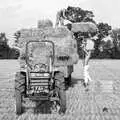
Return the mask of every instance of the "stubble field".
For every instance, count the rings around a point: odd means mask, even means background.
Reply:
[[[67,109],[66,114],[62,116],[57,114],[50,114],[47,112],[49,107],[47,102],[37,105],[37,108],[34,108],[34,103],[29,104],[27,105],[28,109],[20,116],[16,116],[15,111],[15,106],[14,85],[14,80],[15,72],[19,70],[19,65],[17,61],[15,60],[1,60],[0,63],[0,120],[120,120],[120,60],[91,60],[90,63],[90,74],[93,80],[89,86],[87,91],[83,86],[82,83],[83,78],[82,69],[82,61],[79,61],[74,67],[74,71],[72,75],[72,85],[67,91],[66,89],[67,101]],[[39,109],[39,112],[34,113],[32,109]],[[30,101],[27,102],[30,103]]]

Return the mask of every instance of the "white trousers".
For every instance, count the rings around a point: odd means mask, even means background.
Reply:
[[[90,81],[92,81],[91,77],[90,77],[88,69],[89,69],[89,65],[86,65],[85,64],[83,73],[84,77],[84,82],[87,83]]]

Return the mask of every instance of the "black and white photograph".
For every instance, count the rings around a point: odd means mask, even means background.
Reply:
[[[120,120],[120,12],[120,0],[0,0],[0,120]]]

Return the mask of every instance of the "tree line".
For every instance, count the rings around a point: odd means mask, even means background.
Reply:
[[[79,7],[76,7],[68,6],[65,13],[68,20],[72,22],[72,23],[79,22],[92,22],[97,25],[98,29],[98,33],[92,33],[93,37],[96,34],[97,34],[98,38],[95,42],[95,49],[93,53],[92,54],[92,58],[102,59],[106,58],[119,59],[120,57],[120,29],[112,29],[112,26],[111,26],[107,23],[102,22],[98,23],[94,20],[94,14],[93,12],[88,10],[84,10]],[[10,48],[8,44],[8,40],[5,33],[0,33],[0,58],[3,59],[17,59],[19,56],[19,51],[13,48]],[[20,31],[16,31],[18,32],[14,33],[15,42],[17,43],[18,38],[19,40],[20,35]],[[110,35],[112,37],[112,41],[108,40],[109,41],[103,41],[104,38]],[[75,34],[76,40],[80,38],[81,34],[81,33]],[[82,49],[78,49],[78,51],[80,58],[82,57],[81,50]],[[83,36],[87,36],[87,33],[82,33],[82,37]],[[78,46],[81,43],[77,42]],[[102,51],[101,49],[102,47]]]
[[[98,32],[96,33],[91,33],[92,36],[97,35],[98,39],[95,42],[95,49],[93,53],[92,54],[92,58],[111,58],[115,59],[120,58],[120,29],[112,29],[112,26],[107,23],[102,22],[98,23],[94,20],[94,16],[95,16],[93,12],[88,10],[81,9],[80,7],[75,7],[69,6],[66,8],[66,12],[65,12],[67,20],[68,20],[73,23],[78,22],[91,22],[95,24],[98,28]],[[77,43],[78,45],[78,51],[80,58],[82,57],[81,48],[79,46],[80,42],[79,40],[81,36],[87,37],[89,33],[83,33],[77,32],[79,33],[75,34],[76,40],[78,39]],[[104,38],[108,39],[106,38],[109,36],[110,36],[110,40],[104,41]],[[102,51],[101,49],[102,47]]]
[[[19,55],[19,51],[13,48],[10,48],[8,44],[8,40],[5,33],[1,32],[0,35],[0,59],[17,59]]]

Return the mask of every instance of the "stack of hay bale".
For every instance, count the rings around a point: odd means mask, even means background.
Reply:
[[[76,63],[78,61],[77,46],[76,40],[74,38],[72,32],[69,31],[66,27],[62,27],[54,28],[52,26],[52,22],[48,21],[50,22],[43,21],[39,21],[38,26],[38,28],[24,29],[20,30],[21,36],[18,41],[18,45],[16,45],[22,49],[21,54],[21,56],[24,56],[25,54],[26,43],[29,41],[40,41],[45,40],[52,41],[55,45],[55,60],[54,65],[57,66],[61,66],[72,65]],[[43,27],[42,25],[41,23],[43,23]]]

